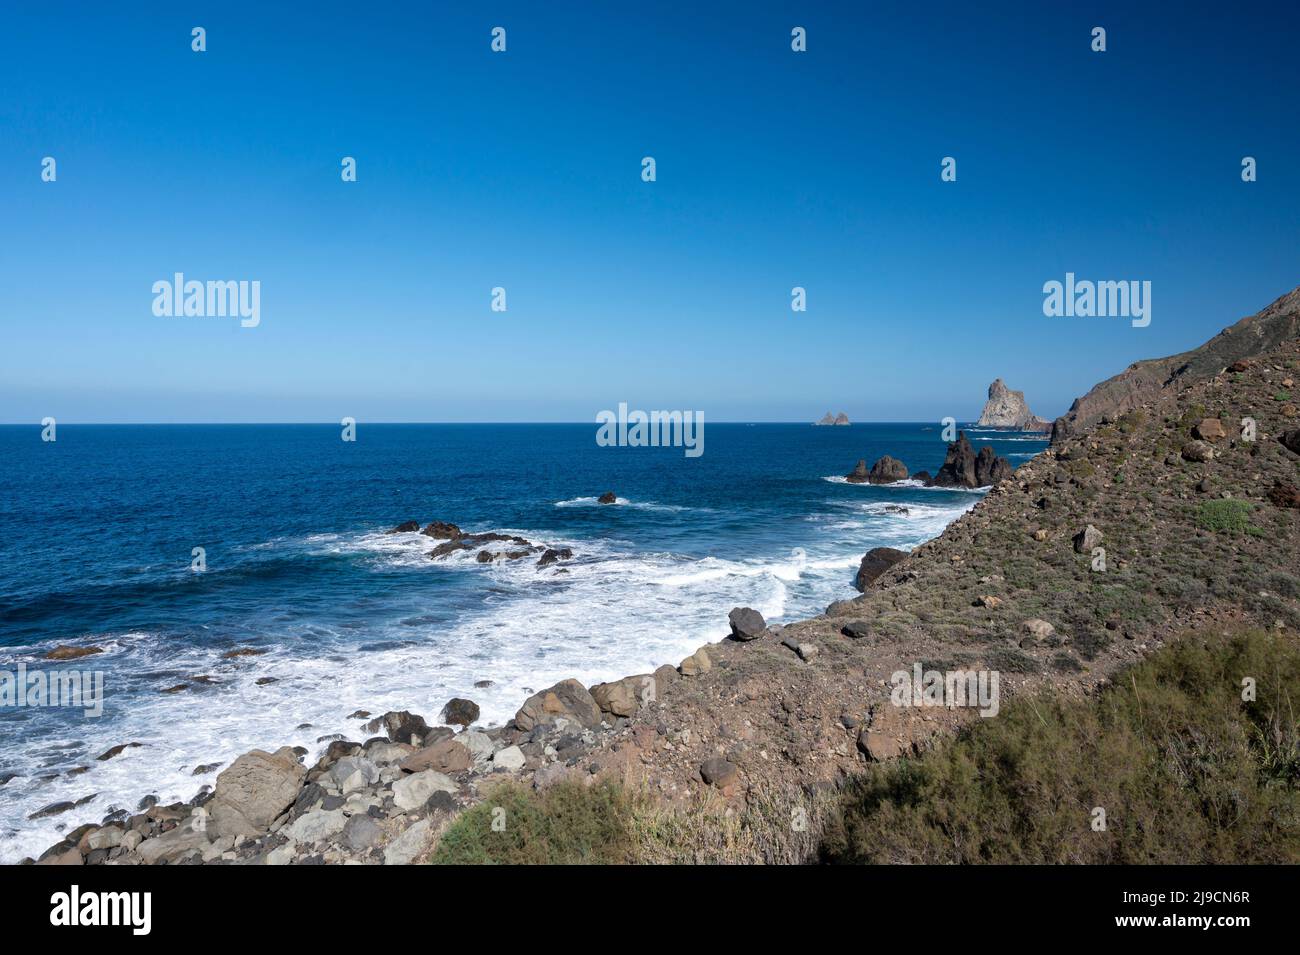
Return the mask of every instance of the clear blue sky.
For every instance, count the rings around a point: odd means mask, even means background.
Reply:
[[[1190,348],[1300,283],[1300,66],[1296,4],[973,3],[67,4],[6,4],[0,36],[0,421],[323,421],[592,420],[600,408],[703,409],[707,420],[810,420],[831,409],[861,420],[971,418],[995,375],[1025,391],[1035,412],[1054,417],[1090,385],[1136,360]],[[1069,270],[1084,278],[1152,281],[1152,325],[1142,330],[1116,319],[1044,318],[1041,285]],[[154,317],[151,285],[180,271],[196,279],[259,279],[262,325],[244,330],[234,320]],[[340,181],[340,157],[357,157],[359,182]],[[808,53],[790,52],[790,29],[808,28]],[[489,310],[491,287],[507,288],[509,312]],[[808,312],[789,310],[793,285],[808,288]],[[958,182],[940,182],[940,159],[957,157]],[[508,52],[490,52],[490,29],[507,28]],[[1107,28],[1108,52],[1090,52],[1090,29]],[[1244,155],[1258,159],[1259,182],[1240,181]],[[640,181],[642,156],[657,158],[658,182]],[[208,52],[190,51],[191,27],[206,27]],[[39,163],[55,156],[59,181],[42,183]]]

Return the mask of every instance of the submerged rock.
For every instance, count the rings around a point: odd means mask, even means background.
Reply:
[[[615,504],[617,502],[617,498],[614,492],[610,491],[599,496],[598,503],[605,505]]]
[[[411,520],[402,523],[385,533],[390,534],[407,533],[419,531],[419,525],[418,521]]]

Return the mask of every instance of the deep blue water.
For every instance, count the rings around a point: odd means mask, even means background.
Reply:
[[[775,620],[805,617],[854,592],[850,582],[863,551],[875,545],[910,547],[935,535],[979,495],[902,486],[854,486],[830,479],[886,452],[934,473],[946,451],[937,425],[879,424],[850,426],[707,424],[704,456],[688,459],[680,448],[597,447],[594,425],[369,425],[361,423],[356,443],[344,443],[336,425],[59,426],[56,443],[41,442],[38,427],[0,426],[0,669],[38,665],[56,644],[97,645],[107,652],[62,666],[103,670],[108,691],[104,715],[90,719],[75,709],[0,709],[0,779],[17,774],[0,788],[0,859],[10,860],[48,845],[58,826],[87,820],[155,791],[164,799],[189,797],[216,774],[191,775],[197,763],[225,762],[255,746],[307,745],[335,731],[357,736],[356,709],[409,708],[432,718],[451,695],[470,696],[482,705],[485,724],[507,719],[530,690],[572,675],[589,683],[673,663],[726,631],[726,611],[747,603]],[[498,530],[574,549],[573,561],[540,571],[533,559],[482,566],[469,554],[431,562],[429,537],[381,533],[405,519],[451,521],[470,531]],[[1045,443],[1002,434],[970,432],[1019,464]],[[25,815],[51,802],[90,797],[85,807],[51,820],[26,822]],[[137,741],[146,744],[106,763],[93,758],[113,744]],[[225,660],[222,654],[239,646],[264,649],[261,656]],[[194,547],[206,548],[207,572],[189,570]],[[622,503],[600,506],[595,497],[614,490]]]

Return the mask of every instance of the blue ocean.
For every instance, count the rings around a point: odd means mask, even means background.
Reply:
[[[853,593],[852,580],[861,555],[872,546],[910,547],[935,536],[980,498],[978,492],[847,484],[843,479],[858,459],[893,454],[913,470],[937,470],[946,452],[939,425],[707,424],[704,455],[688,458],[681,448],[599,447],[589,424],[385,425],[361,423],[352,443],[333,425],[59,425],[56,442],[42,442],[39,427],[0,426],[0,670],[102,670],[106,704],[97,718],[74,708],[4,707],[0,716],[0,862],[40,853],[63,830],[156,794],[162,802],[190,798],[236,756],[254,747],[301,745],[316,753],[333,733],[360,739],[356,710],[411,709],[433,720],[449,697],[466,696],[480,703],[485,725],[507,721],[530,691],[570,676],[589,684],[674,663],[725,632],[728,609],[749,604],[774,621],[804,618]],[[497,531],[572,550],[572,559],[539,569],[536,557],[479,564],[472,549],[435,561],[426,556],[438,542],[416,533],[384,533],[405,520],[454,522],[467,532]],[[1017,465],[1046,446],[1042,437],[967,431],[977,448],[987,442]],[[101,648],[103,652],[61,664],[43,658],[59,645]],[[80,804],[61,815],[29,821],[28,815],[61,800]],[[95,757],[125,742],[142,744],[103,762]],[[191,570],[192,553],[202,547],[207,570]],[[264,652],[227,658],[244,647]],[[596,502],[608,490],[618,503]]]

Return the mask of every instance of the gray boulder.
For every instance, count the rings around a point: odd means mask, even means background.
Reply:
[[[218,775],[213,797],[207,805],[211,820],[207,827],[211,836],[257,836],[267,831],[272,823],[294,803],[306,774],[291,748],[283,747],[274,753],[255,750],[236,759],[228,768]]]

